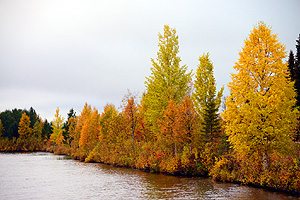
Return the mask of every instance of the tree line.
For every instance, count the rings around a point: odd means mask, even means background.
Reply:
[[[299,48],[299,40],[296,41],[296,56],[291,52],[287,63],[283,62],[286,56],[285,47],[277,40],[277,35],[272,33],[271,28],[261,21],[254,27],[239,54],[239,59],[233,68],[237,71],[231,75],[232,80],[228,85],[230,94],[224,103],[224,111],[220,116],[219,111],[224,88],[217,91],[213,63],[208,52],[199,57],[199,63],[195,73],[188,71],[187,66],[180,64],[178,36],[175,29],[165,25],[163,32],[158,34],[158,50],[156,59],[152,59],[151,74],[146,78],[145,85],[146,90],[140,98],[135,94],[128,91],[122,101],[120,109],[111,104],[107,104],[102,113],[86,103],[78,117],[72,108],[64,121],[57,108],[53,122],[49,123],[40,119],[32,108],[28,111],[20,110],[6,111],[0,114],[1,151],[22,150],[44,150],[60,154],[65,154],[85,162],[97,162],[120,166],[132,167],[152,172],[161,172],[178,175],[199,176],[211,176],[214,180],[239,182],[300,193],[299,120],[298,106],[300,101],[299,96],[300,88],[296,85],[300,83]],[[10,115],[15,116],[14,123],[7,122]]]

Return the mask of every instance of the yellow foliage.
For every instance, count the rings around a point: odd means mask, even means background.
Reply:
[[[282,61],[286,56],[285,48],[278,40],[276,35],[271,33],[271,29],[261,21],[253,30],[245,41],[245,45],[239,55],[239,59],[234,67],[238,72],[232,75],[232,82],[229,83],[230,95],[227,99],[226,104],[227,110],[221,115],[224,119],[225,123],[226,132],[233,147],[238,153],[246,155],[255,152],[261,152],[256,154],[261,157],[261,161],[265,163],[265,168],[267,168],[269,154],[275,151],[284,153],[288,151],[291,138],[291,134],[295,127],[298,111],[294,106],[296,102],[293,84],[288,77],[287,70],[287,65]]]
[[[30,128],[30,124],[31,122],[29,116],[24,112],[22,115],[22,116],[19,123],[18,132],[20,136],[23,140],[30,136],[32,132],[32,128]]]

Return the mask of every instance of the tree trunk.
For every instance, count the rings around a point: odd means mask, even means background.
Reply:
[[[268,165],[268,160],[265,152],[263,152],[263,167],[265,172],[267,170],[269,166]]]

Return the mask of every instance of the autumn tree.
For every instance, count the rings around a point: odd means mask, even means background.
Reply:
[[[224,88],[222,87],[218,93],[216,91],[216,83],[213,72],[214,67],[209,57],[208,53],[199,57],[200,64],[198,65],[196,73],[196,78],[194,86],[195,90],[192,96],[195,107],[198,114],[200,118],[200,125],[201,123],[200,129],[201,133],[205,136],[205,142],[212,142],[213,136],[214,134],[219,132],[221,127],[220,122],[218,115],[218,111],[221,104],[221,100]]]
[[[246,156],[255,156],[265,171],[268,167],[270,162],[270,154],[274,152],[280,153],[284,153],[288,152],[291,141],[291,136],[296,124],[298,111],[295,107],[296,100],[293,85],[289,78],[288,67],[282,62],[286,56],[285,47],[278,40],[276,34],[272,34],[271,29],[265,23],[261,22],[251,31],[249,36],[245,41],[244,46],[239,54],[239,59],[233,68],[238,72],[231,74],[232,81],[228,85],[230,93],[226,101],[226,109],[222,115],[226,123],[225,128],[234,150],[239,154]]]
[[[32,130],[33,134],[34,135],[37,137],[40,137],[42,134],[42,125],[40,121],[41,120],[37,120],[34,125],[33,128],[33,132]]]
[[[59,147],[60,146],[64,143],[65,139],[63,135],[63,131],[61,130],[58,134],[57,136],[56,143]]]
[[[120,145],[120,143],[124,142],[128,135],[126,132],[126,123],[124,115],[117,110],[114,105],[108,104],[104,107],[104,111],[101,116],[100,124],[101,128],[101,133],[99,138],[100,142],[104,142],[108,144],[111,144]]]
[[[100,142],[105,142],[109,143],[114,141],[113,136],[114,135],[111,135],[112,123],[113,119],[118,115],[118,112],[114,105],[108,104],[104,107],[104,110],[102,114],[101,115],[100,125],[101,127],[101,133],[99,138]]]
[[[35,123],[32,130],[32,139],[34,140],[33,142],[35,143],[35,147],[36,149],[39,145],[40,147],[40,144],[42,140],[42,124],[40,119],[37,119]]]
[[[192,150],[192,142],[196,142],[196,138],[198,126],[197,120],[198,122],[198,117],[193,103],[191,98],[188,96],[186,96],[180,105],[179,105],[177,114],[174,126],[175,126],[175,137],[179,140],[178,144],[182,147],[187,145],[188,146],[190,151]]]
[[[139,115],[138,111],[137,98],[135,94],[132,94],[128,89],[128,95],[127,93],[122,101],[123,103],[123,110],[124,116],[126,119],[128,126],[129,134],[130,134],[133,141],[133,151],[135,148],[135,140],[136,136],[135,134],[137,130]]]
[[[84,124],[81,130],[81,133],[79,143],[79,147],[81,147],[84,151],[86,155],[95,148],[96,144],[97,144],[100,132],[100,115],[99,115],[97,110],[94,108],[90,117],[91,118],[86,119]]]
[[[178,55],[179,51],[178,37],[175,29],[171,28],[167,25],[165,25],[163,34],[158,33],[158,37],[159,41],[158,43],[159,49],[156,61],[153,59],[151,59],[152,63],[151,71],[151,75],[147,77],[145,82],[146,90],[147,91],[143,99],[145,103],[146,113],[145,113],[149,122],[154,129],[157,130],[157,119],[161,118],[163,114],[163,110],[165,110],[168,106],[169,101],[173,100],[178,106],[188,92],[188,84],[191,79],[191,73],[187,73],[187,65],[180,66],[181,59]]]
[[[84,107],[81,112],[80,115],[75,118],[71,117],[70,117],[68,121],[69,125],[69,140],[71,147],[71,154],[73,158],[80,159],[79,152],[78,153],[79,147],[79,143],[81,135],[82,129],[87,119],[91,119],[90,118],[92,114],[92,109],[90,105],[86,103],[85,103]]]
[[[175,134],[176,121],[178,112],[178,107],[175,102],[175,101],[171,99],[166,110],[164,110],[162,119],[158,119],[158,126],[159,124],[160,131],[157,135],[158,141],[162,141],[161,142],[166,148],[167,149],[172,149],[174,155],[177,155],[177,150],[178,144],[180,141],[180,134]]]
[[[52,133],[50,138],[52,139],[54,143],[58,142],[56,141],[58,137],[58,136],[63,130],[63,123],[64,119],[59,113],[59,108],[57,108],[56,111],[55,117],[53,121],[52,122],[53,133]]]
[[[77,118],[76,118],[73,116],[72,116],[68,119],[67,124],[68,130],[68,134],[67,143],[70,144],[71,144],[72,141],[75,137],[76,123],[77,125]]]
[[[31,122],[29,116],[24,112],[22,115],[22,116],[19,123],[18,132],[20,136],[20,137],[22,140],[26,140],[30,135],[31,137],[32,132],[32,128],[30,128],[30,124]]]

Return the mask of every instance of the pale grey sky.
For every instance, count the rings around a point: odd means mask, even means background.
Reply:
[[[199,63],[198,57],[208,51],[215,68],[215,77],[217,81],[217,87],[226,86],[230,80],[230,73],[234,72],[233,67],[238,58],[238,54],[250,32],[259,21],[263,21],[268,25],[272,26],[273,33],[277,33],[279,39],[286,47],[287,52],[295,49],[296,40],[300,33],[300,0],[253,0],[249,1],[193,0],[153,0],[149,1],[135,0],[109,0],[105,1],[97,0],[0,0],[0,112],[7,109],[20,108],[28,109],[32,106],[42,118],[53,119],[57,107],[61,109],[61,114],[65,117],[70,108],[74,108],[78,115],[86,102],[102,111],[105,104],[109,102],[119,106],[128,89],[141,95],[145,89],[144,83],[145,77],[150,75],[151,58],[156,58],[158,39],[157,34],[163,31],[163,26],[167,24],[176,29],[179,36],[180,55],[182,60],[181,65],[187,64],[189,70],[195,70]],[[227,87],[224,95],[228,94]]]

